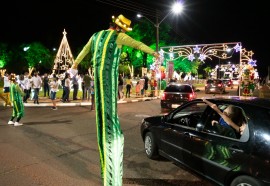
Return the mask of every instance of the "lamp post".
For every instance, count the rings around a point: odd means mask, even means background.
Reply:
[[[156,30],[156,50],[158,53],[159,49],[159,29],[160,25],[170,14],[175,13],[173,14],[178,14],[182,12],[183,8],[183,5],[179,2],[175,2],[177,3],[174,3],[171,10],[165,15],[161,21],[159,21],[158,16],[157,14],[156,16],[156,20],[155,24],[152,20],[145,16],[141,14],[137,14],[138,19],[139,18],[143,17],[145,18],[155,26]]]
[[[158,14],[156,14],[156,20],[155,24],[152,20],[145,16],[141,14],[137,14],[138,19],[139,18],[143,17],[153,24],[155,26],[156,30],[156,52],[159,52],[159,31],[160,25],[170,14],[175,13],[173,14],[178,14],[182,12],[183,8],[183,7],[182,3],[178,2],[174,3],[171,10],[165,15],[161,21],[159,21],[158,16]],[[160,72],[157,78],[157,80],[158,78],[160,82],[159,85],[160,86],[159,89],[160,89],[158,94],[160,97],[161,83],[161,74]]]

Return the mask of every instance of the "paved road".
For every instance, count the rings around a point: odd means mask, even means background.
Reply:
[[[39,185],[54,186],[77,186],[102,185],[100,175],[99,155],[98,151],[97,142],[95,120],[95,112],[90,110],[90,105],[86,106],[60,107],[57,111],[51,110],[50,107],[25,107],[25,116],[22,120],[25,126],[15,127],[6,125],[12,111],[12,107],[0,107],[0,186],[35,186]],[[160,113],[159,100],[154,100],[124,104],[118,104],[118,110],[121,126],[125,137],[124,154],[124,167],[123,186],[157,185],[170,186],[175,185],[202,186],[212,186],[212,184],[189,172],[165,160],[159,161],[149,160],[144,153],[142,140],[140,136],[140,122],[144,117]]]

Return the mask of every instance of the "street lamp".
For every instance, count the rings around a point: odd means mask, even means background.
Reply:
[[[175,13],[173,14],[178,14],[182,12],[183,8],[183,7],[182,3],[178,2],[177,2],[173,4],[172,8],[163,18],[159,23],[158,15],[156,15],[156,22],[155,24],[152,20],[141,14],[137,14],[138,19],[139,18],[143,17],[147,19],[150,22],[156,27],[156,50],[158,53],[159,49],[159,29],[160,25],[170,14]]]

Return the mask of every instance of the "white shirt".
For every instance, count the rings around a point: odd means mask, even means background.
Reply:
[[[32,78],[33,84],[33,88],[41,88],[42,82],[42,80],[40,76],[33,76]]]
[[[4,87],[10,87],[10,81],[8,77],[6,76],[4,76]]]
[[[49,84],[51,89],[49,89],[53,92],[57,92],[58,90],[58,86],[59,86],[58,82],[53,80],[53,82],[52,80]]]

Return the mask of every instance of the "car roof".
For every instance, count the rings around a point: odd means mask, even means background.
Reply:
[[[224,101],[238,103],[242,103],[251,105],[268,109],[270,109],[270,99],[264,98],[255,97],[239,96],[216,96],[212,97],[204,97],[204,99],[219,101]]]

